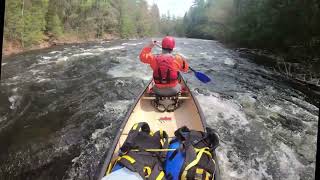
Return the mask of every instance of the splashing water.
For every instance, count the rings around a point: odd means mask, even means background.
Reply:
[[[0,179],[23,177],[34,179],[86,179],[93,178],[112,142],[128,109],[132,104],[134,99],[143,89],[152,75],[150,67],[140,62],[138,56],[141,49],[148,41],[130,40],[57,47],[8,57],[2,65],[4,71],[0,91]],[[318,120],[317,116],[319,109],[306,100],[307,95],[282,82],[270,70],[252,63],[215,41],[191,39],[177,39],[177,47],[174,53],[182,53],[193,67],[215,80],[208,84],[201,83],[191,74],[183,74],[189,86],[195,94],[205,115],[208,125],[218,131],[222,144],[217,150],[221,172],[223,179],[314,179],[317,126]],[[159,53],[160,49],[154,49],[154,53]]]

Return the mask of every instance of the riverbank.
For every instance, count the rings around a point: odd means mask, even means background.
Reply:
[[[319,104],[320,94],[320,63],[317,61],[310,61],[304,63],[292,60],[290,61],[284,58],[285,55],[272,52],[268,50],[257,49],[241,48],[237,48],[233,47],[240,55],[240,56],[248,59],[257,64],[262,65],[272,70],[282,81],[287,83],[291,86],[308,94],[308,101],[315,105]]]
[[[3,57],[4,57],[29,51],[43,49],[48,48],[60,45],[77,44],[91,42],[97,42],[115,40],[120,39],[120,37],[116,35],[108,34],[105,35],[100,38],[93,37],[82,37],[74,35],[68,34],[64,35],[59,38],[51,38],[47,36],[44,37],[42,41],[37,44],[33,45],[29,47],[22,47],[21,43],[14,41],[10,41],[4,40],[3,48],[2,51]]]

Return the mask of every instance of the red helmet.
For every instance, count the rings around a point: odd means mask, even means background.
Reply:
[[[173,50],[173,49],[175,46],[175,42],[174,38],[170,36],[167,36],[163,38],[162,43],[162,48],[167,49]]]

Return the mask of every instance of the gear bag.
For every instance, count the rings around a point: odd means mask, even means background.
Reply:
[[[161,130],[154,133],[151,131],[149,126],[146,122],[142,122],[134,125],[130,131],[126,140],[120,149],[120,154],[118,158],[111,168],[113,172],[120,169],[124,167],[132,171],[140,174],[142,178],[150,180],[160,180],[165,179],[165,174],[162,165],[165,158],[166,152],[160,150],[168,148],[168,136],[166,132]]]
[[[215,161],[215,156],[214,152],[215,148],[219,145],[219,140],[217,136],[212,129],[208,128],[206,133],[198,131],[190,130],[186,127],[182,127],[175,131],[176,138],[170,142],[169,149],[176,149],[175,151],[171,151],[167,153],[166,159],[164,164],[164,168],[166,173],[166,178],[170,180],[174,180],[197,179],[215,179],[215,175],[218,168]]]

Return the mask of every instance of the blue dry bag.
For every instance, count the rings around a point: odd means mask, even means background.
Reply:
[[[169,151],[166,156],[165,165],[164,170],[165,168],[166,175],[167,177],[171,177],[172,179],[173,180],[178,180],[179,178],[180,172],[182,167],[184,163],[185,157],[185,153],[180,151],[179,153],[179,149],[180,145],[181,144],[179,140],[176,139],[172,141],[169,146],[169,149],[178,149],[175,151]]]

